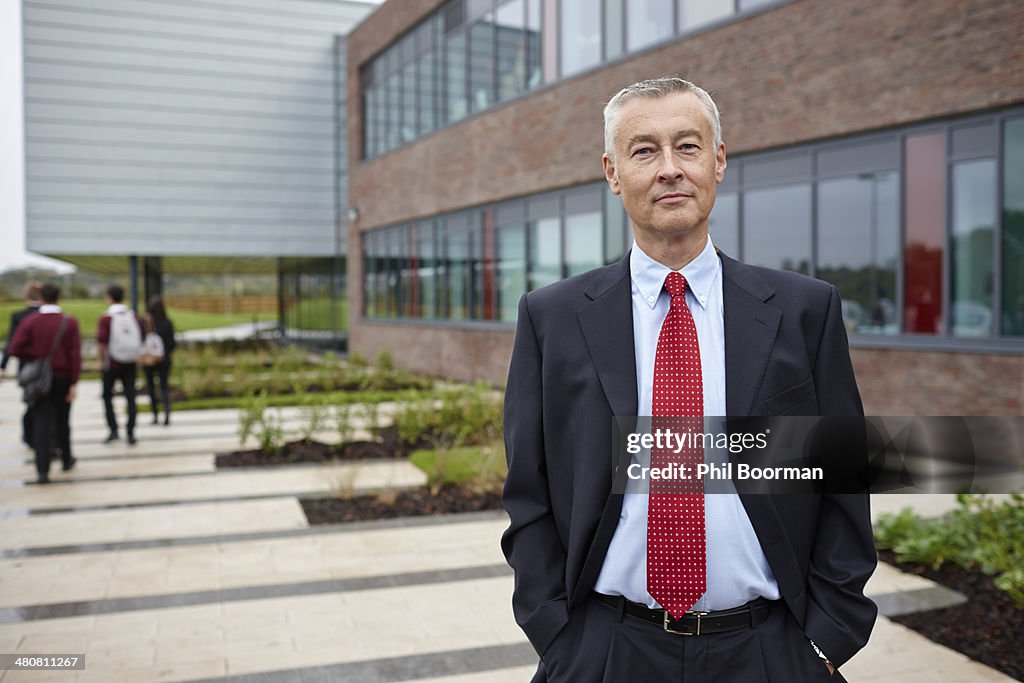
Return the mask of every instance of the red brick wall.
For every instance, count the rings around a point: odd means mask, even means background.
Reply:
[[[350,194],[360,213],[359,230],[467,206],[601,179],[602,106],[622,86],[653,75],[680,74],[712,91],[722,111],[724,136],[729,152],[744,152],[853,133],[1024,101],[1024,4],[1016,0],[932,0],[925,2],[886,0],[798,0],[549,87],[532,96],[493,109],[368,162],[360,162],[361,131],[358,65],[439,3],[434,0],[390,0],[349,37],[349,96]]]
[[[985,415],[1018,416],[1024,413],[1024,354],[1011,355],[884,349],[853,349],[852,354],[857,379],[867,415]]]
[[[724,138],[730,153],[746,152],[855,133],[1024,102],[1024,3],[1014,0],[933,0],[926,2],[887,0],[798,0],[543,89],[532,96],[495,108],[370,161],[360,161],[362,144],[359,65],[440,5],[443,0],[389,0],[352,33],[348,40],[350,197],[361,218],[349,231],[348,254],[361,254],[360,232],[404,220],[601,179],[602,104],[622,86],[643,78],[677,73],[711,90],[722,111]],[[857,349],[852,354],[868,414],[967,414],[1020,415],[1024,401],[1024,357],[1008,355]],[[361,323],[361,259],[349,259],[351,348],[370,357],[387,347],[401,366],[457,379],[504,381],[512,344],[512,331]]]

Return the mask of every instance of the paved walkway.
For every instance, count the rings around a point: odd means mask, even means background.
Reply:
[[[237,447],[235,410],[174,413],[171,427],[152,426],[141,416],[137,446],[99,443],[106,434],[97,382],[83,382],[73,416],[73,439],[80,466],[65,475],[55,463],[50,486],[35,486],[30,452],[19,443],[16,386],[6,381],[0,385],[0,654],[86,654],[86,670],[74,672],[0,672],[0,681],[191,681],[227,678],[238,681],[416,681],[420,683],[498,683],[529,680],[536,658],[512,618],[509,604],[512,582],[496,542],[506,523],[501,513],[330,526],[308,527],[297,497],[416,485],[423,475],[404,462],[215,471],[213,453]],[[868,647],[842,670],[850,681],[909,683],[1012,680],[881,618]],[[882,566],[868,588],[888,615],[957,598],[931,582]],[[912,503],[935,514],[953,504],[951,497],[877,497],[875,512]],[[296,411],[286,411],[286,428],[297,428]]]

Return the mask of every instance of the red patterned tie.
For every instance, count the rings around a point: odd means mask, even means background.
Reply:
[[[671,463],[685,466],[692,479],[650,479],[647,538],[647,590],[664,609],[677,619],[694,605],[706,590],[706,546],[703,480],[696,478],[696,465],[703,462],[703,447],[699,445],[695,448],[684,448],[680,451],[651,449],[651,468],[662,468]],[[659,335],[654,370],[652,412],[654,430],[670,428],[674,432],[703,432],[703,389],[699,346],[694,320],[685,300],[686,280],[678,272],[670,272],[666,278],[664,286],[671,296],[671,305]]]

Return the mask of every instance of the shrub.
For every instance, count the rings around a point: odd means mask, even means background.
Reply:
[[[302,422],[301,433],[303,440],[310,443],[316,433],[324,430],[326,426],[328,418],[328,412],[327,407],[322,401],[320,397],[314,396],[306,396],[303,404],[300,408],[300,414]]]
[[[1024,497],[1016,493],[1003,503],[995,503],[991,497],[961,493],[957,498],[959,507],[940,519],[921,519],[908,508],[895,515],[881,515],[875,537],[877,547],[892,550],[898,561],[926,565],[936,569],[947,562],[952,562],[968,570],[977,570],[995,577],[995,585],[1008,593],[1018,606],[1024,610],[1024,542]]]
[[[501,399],[485,385],[478,384],[473,386],[445,392],[439,401],[425,399],[408,403],[400,410],[395,419],[400,437],[409,445],[432,444],[437,446],[454,447],[492,442],[500,438],[503,412]]]

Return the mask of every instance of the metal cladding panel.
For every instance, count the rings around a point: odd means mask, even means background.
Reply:
[[[45,254],[133,254],[277,256],[324,256],[335,252],[336,210],[346,211],[337,194],[339,159],[335,116],[346,73],[335,73],[335,42],[376,7],[371,0],[23,0],[26,167],[26,248]]]

